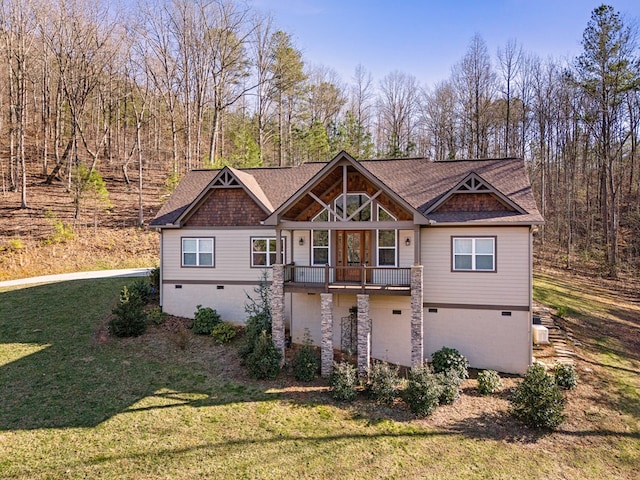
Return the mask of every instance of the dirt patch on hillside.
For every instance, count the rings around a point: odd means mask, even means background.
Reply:
[[[74,216],[73,195],[67,191],[64,182],[55,181],[50,185],[44,184],[44,176],[32,175],[27,186],[27,208],[20,208],[20,192],[0,192],[0,215],[4,219],[0,226],[0,281],[42,275],[79,271],[147,266],[157,265],[159,261],[159,234],[138,225],[139,206],[139,195],[137,184],[127,184],[117,176],[105,176],[106,187],[109,193],[110,209],[95,208],[89,198],[83,201],[78,218]],[[143,214],[145,225],[153,218],[161,205],[166,191],[164,184],[155,181],[145,185],[143,195]],[[159,171],[154,176],[160,179],[164,178]]]

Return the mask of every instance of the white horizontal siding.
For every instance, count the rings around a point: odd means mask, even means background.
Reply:
[[[414,232],[411,230],[400,230],[398,234],[399,257],[398,266],[401,267],[411,267],[414,263]],[[408,238],[410,240],[410,244],[408,247],[405,243]]]
[[[163,250],[162,269],[163,281],[208,280],[241,281],[254,282],[261,279],[263,268],[251,268],[251,237],[275,237],[275,230],[263,229],[185,229],[181,230],[166,230],[162,232]],[[181,267],[181,241],[182,237],[211,237],[215,238],[214,255],[215,268],[202,267]],[[287,231],[282,235],[286,240],[286,262],[290,261],[291,255],[291,238]]]
[[[476,227],[472,228],[426,228],[422,230],[421,256],[424,267],[424,301],[430,303],[496,305],[528,306],[530,301],[530,252],[529,248],[530,234],[528,227]],[[451,236],[496,236],[496,244],[497,272],[452,272]]]
[[[293,262],[297,265],[310,265],[310,251],[311,247],[310,234],[310,230],[297,230],[293,232]],[[300,238],[303,241],[303,245],[300,245]]]

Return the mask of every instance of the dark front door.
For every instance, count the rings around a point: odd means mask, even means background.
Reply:
[[[370,235],[370,231],[355,230],[353,231],[338,231],[336,240],[337,246],[337,264],[338,268],[336,274],[338,281],[347,282],[362,282],[363,272],[363,266],[369,264]]]

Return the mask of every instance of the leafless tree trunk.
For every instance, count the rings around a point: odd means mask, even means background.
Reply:
[[[417,124],[417,111],[419,92],[417,81],[415,77],[395,71],[383,78],[380,84],[381,95],[378,107],[381,115],[379,127],[385,141],[384,149],[386,154],[392,158],[411,155],[415,146],[414,132]]]
[[[503,87],[502,92],[504,96],[506,110],[504,122],[504,131],[503,150],[505,158],[512,155],[514,150],[510,133],[511,125],[512,91],[515,77],[519,75],[522,61],[522,49],[517,44],[516,40],[510,39],[506,44],[504,49],[499,48],[497,56],[499,68],[503,82]]]

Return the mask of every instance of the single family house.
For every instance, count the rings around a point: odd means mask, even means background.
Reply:
[[[329,162],[277,168],[194,170],[187,174],[150,224],[161,233],[161,306],[168,313],[192,318],[197,305],[211,306],[227,321],[241,323],[246,319],[244,304],[267,272],[270,284],[274,343],[283,351],[288,334],[294,343],[301,343],[306,333],[321,350],[323,375],[330,373],[335,350],[356,351],[360,372],[368,370],[371,357],[404,366],[418,365],[443,346],[454,347],[467,357],[472,367],[516,373],[524,372],[532,360],[532,238],[535,227],[543,223],[534,198],[523,159],[510,159],[433,161],[423,158],[357,161],[343,151]]]

